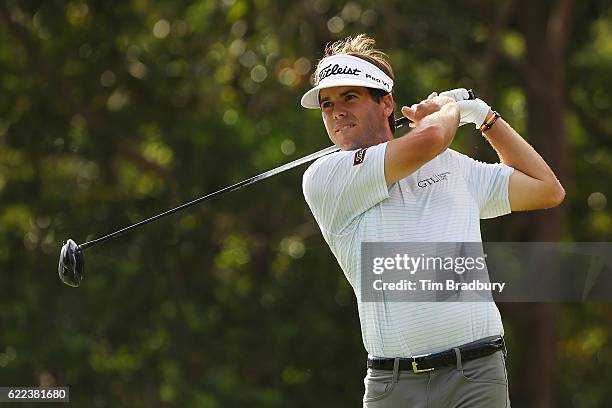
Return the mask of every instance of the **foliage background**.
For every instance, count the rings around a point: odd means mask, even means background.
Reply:
[[[390,56],[396,73],[395,97],[399,105],[417,101],[432,91],[464,86],[475,89],[544,154],[565,185],[568,197],[560,208],[538,214],[519,213],[482,223],[485,240],[528,241],[532,240],[611,241],[612,218],[606,197],[611,194],[612,150],[611,74],[612,60],[612,5],[604,1],[438,1],[234,0],[3,1],[0,8],[0,385],[69,385],[72,405],[87,407],[264,407],[359,406],[362,396],[365,359],[353,294],[322,238],[301,194],[302,169],[290,171],[87,251],[87,278],[78,290],[63,286],[55,273],[61,241],[70,237],[80,243],[329,145],[318,112],[300,109],[299,99],[326,42],[367,31]],[[510,349],[509,366],[513,406],[602,407],[611,399],[612,368],[610,304],[501,305]],[[453,147],[482,160],[495,161],[497,156],[473,130],[461,128]]]

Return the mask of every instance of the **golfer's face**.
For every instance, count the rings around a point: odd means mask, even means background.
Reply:
[[[334,87],[320,90],[319,97],[323,120],[328,134],[332,141],[343,150],[353,150],[358,148],[371,146],[381,142],[387,121],[384,111],[384,104],[375,102],[370,95],[366,87]]]

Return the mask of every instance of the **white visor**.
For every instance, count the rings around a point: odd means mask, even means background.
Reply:
[[[385,91],[391,93],[393,85],[393,80],[380,69],[373,64],[360,58],[351,55],[343,54],[339,54],[330,57],[324,58],[318,65],[315,78],[316,86],[305,93],[301,99],[301,105],[306,108],[315,109],[319,108],[319,89],[342,86],[356,86],[380,89]]]

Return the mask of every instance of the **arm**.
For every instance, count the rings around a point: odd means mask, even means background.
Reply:
[[[443,97],[437,97],[409,107],[402,107],[402,113],[414,122],[414,129],[406,136],[388,141],[384,161],[385,179],[388,186],[409,175],[442,152],[451,144],[459,123],[459,109],[453,98]]]
[[[552,170],[532,146],[527,142],[506,122],[500,117],[491,128],[483,134],[498,154],[501,162],[515,169],[509,180],[509,198],[511,209],[515,211],[521,211],[550,208],[559,205],[565,197],[565,191]],[[490,111],[488,117],[494,112]]]
[[[501,162],[515,169],[510,177],[508,191],[510,206],[512,211],[519,211],[550,208],[559,205],[565,197],[565,191],[553,172],[541,156],[506,122],[499,117],[488,131],[482,133],[497,153]],[[467,92],[463,88],[440,93],[440,95],[454,95],[459,105],[461,114],[460,125],[471,123],[475,124],[477,129],[481,128],[486,118],[492,118],[493,112],[485,102],[479,99],[473,100],[459,100],[457,96],[467,99]]]

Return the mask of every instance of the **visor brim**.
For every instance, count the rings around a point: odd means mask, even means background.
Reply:
[[[375,86],[370,82],[357,79],[345,79],[318,85],[314,87],[308,91],[302,96],[301,100],[301,104],[304,108],[313,109],[320,109],[319,98],[319,91],[323,89],[346,86],[355,86],[369,88],[380,89],[386,91],[388,90],[381,86],[379,87]]]

